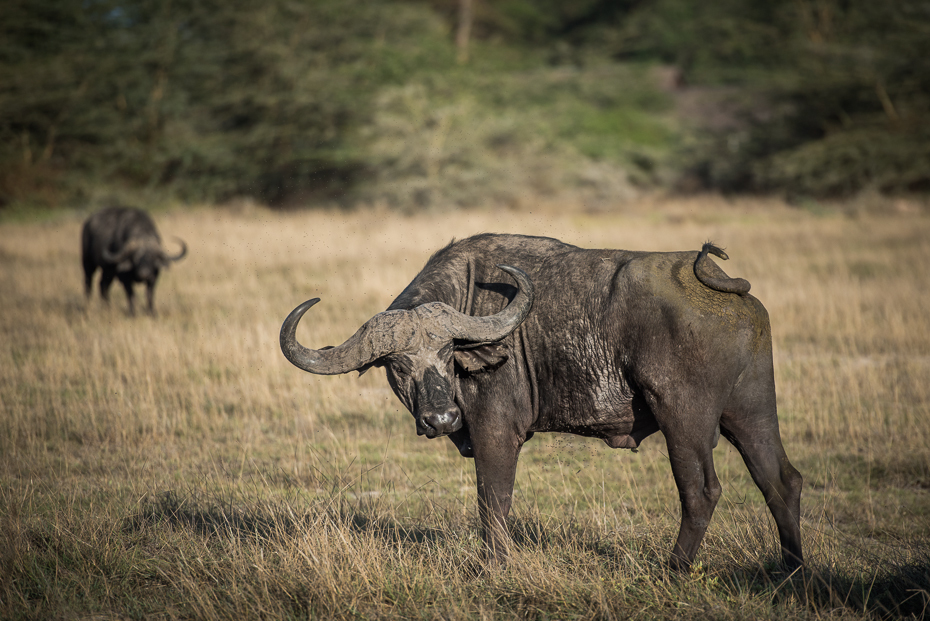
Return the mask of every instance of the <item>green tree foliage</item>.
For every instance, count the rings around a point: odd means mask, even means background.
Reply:
[[[525,187],[549,193],[554,183],[575,187],[638,184],[673,184],[676,177],[698,178],[708,187],[737,191],[783,191],[796,194],[843,195],[868,187],[891,192],[930,189],[930,7],[925,0],[772,0],[718,0],[474,0],[469,64],[457,66],[454,42],[458,0],[9,0],[0,4],[0,204],[28,200],[54,204],[80,202],[103,188],[149,189],[193,200],[218,200],[245,194],[269,203],[346,196],[407,206],[481,202],[484,193],[508,202]],[[674,130],[670,100],[684,93],[729,92],[727,107],[702,114],[733,117],[723,124],[688,118]],[[656,91],[649,65],[675,65],[686,89],[667,96]]]
[[[868,187],[888,192],[930,189],[930,5],[920,0],[896,0],[882,4],[865,0],[792,0],[760,3],[747,0],[724,0],[712,3],[693,3],[682,0],[656,0],[634,12],[618,30],[617,50],[625,55],[656,57],[678,64],[690,85],[737,84],[743,97],[739,122],[728,131],[705,132],[685,156],[685,166],[699,172],[708,186],[731,190],[783,190],[793,194],[846,195]]]
[[[867,187],[888,191],[930,190],[930,4],[903,0],[886,3],[857,2],[825,2],[799,5],[793,15],[795,30],[786,64],[795,78],[783,86],[771,88],[772,100],[783,105],[785,113],[755,126],[748,139],[759,151],[750,173],[757,188],[787,188],[795,192],[819,194],[845,194]]]
[[[134,186],[174,187],[188,198],[217,199],[244,192],[272,201],[298,189],[338,192],[363,166],[344,138],[359,118],[365,118],[373,89],[435,63],[443,52],[444,26],[430,14],[396,3],[355,0],[274,1],[158,0],[13,0],[0,8],[0,120],[0,156],[6,165],[2,192],[15,195],[24,178],[35,177],[35,186],[61,180],[62,175],[81,174]]]
[[[554,54],[556,58],[583,58],[585,48],[608,49],[615,59],[655,61],[676,65],[690,89],[730,88],[727,114],[735,117],[723,127],[713,123],[697,123],[698,136],[681,142],[678,158],[681,174],[696,173],[706,186],[735,191],[786,191],[793,194],[846,195],[868,187],[889,192],[930,189],[930,5],[924,0],[876,2],[869,0],[721,0],[701,3],[688,0],[635,0],[617,1],[510,0],[482,5],[483,31],[528,42],[569,45],[569,53]]]

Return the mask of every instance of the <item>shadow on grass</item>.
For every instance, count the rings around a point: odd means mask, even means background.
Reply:
[[[174,492],[166,492],[143,501],[141,509],[126,519],[122,528],[128,532],[137,532],[158,525],[186,528],[207,537],[222,537],[249,540],[273,540],[295,536],[309,529],[323,525],[345,528],[355,532],[372,534],[381,538],[388,544],[437,542],[456,536],[445,529],[403,525],[397,520],[380,514],[377,501],[353,500],[339,496],[328,497],[298,510],[285,503],[260,502],[250,503],[233,499],[201,497],[193,495],[182,496]]]
[[[773,605],[801,602],[815,615],[826,613],[833,615],[842,610],[877,618],[925,618],[930,600],[930,558],[925,558],[899,565],[889,561],[877,566],[869,573],[807,565],[805,569],[789,575],[777,568],[771,569],[776,563],[774,557],[762,566],[732,567],[717,574],[727,590],[759,597],[770,597]]]
[[[755,598],[770,598],[773,605],[801,602],[815,615],[842,610],[884,618],[926,618],[930,607],[930,550],[923,541],[899,542],[895,545],[881,544],[868,549],[858,546],[858,561],[855,566],[818,559],[808,563],[807,568],[791,573],[785,570],[778,554],[764,555],[756,562],[726,563],[721,566],[704,567],[689,575],[669,572],[667,564],[674,533],[638,533],[625,539],[619,532],[606,539],[602,530],[569,520],[551,525],[534,518],[524,517],[514,521],[510,529],[517,545],[546,551],[572,546],[601,560],[601,564],[618,573],[633,575],[644,569],[659,579],[683,585],[695,580],[718,584],[731,595],[748,594]],[[856,547],[847,540],[846,546]]]
[[[790,608],[801,602],[815,616],[842,610],[884,618],[897,617],[925,618],[930,603],[930,550],[918,542],[863,550],[855,567],[818,560],[809,563],[806,569],[790,575],[784,571],[775,555],[755,561],[703,568],[700,576],[669,574],[665,567],[667,537],[651,534],[613,540],[605,538],[603,531],[570,520],[548,523],[528,516],[512,520],[511,531],[516,547],[556,552],[570,547],[599,559],[607,571],[629,574],[630,570],[654,573],[656,579],[685,587],[692,580],[710,580],[714,590],[722,589],[730,595],[769,599],[773,605],[786,604]],[[137,512],[125,519],[123,527],[126,532],[138,532],[162,525],[187,529],[205,536],[261,541],[286,539],[320,526],[342,528],[382,539],[388,546],[446,543],[460,539],[463,531],[477,527],[461,516],[430,515],[430,521],[443,523],[442,528],[404,525],[376,500],[350,499],[340,494],[317,499],[298,510],[285,503],[259,502],[166,493],[148,498]],[[481,569],[475,566],[470,573],[481,574]]]
[[[826,568],[812,567],[803,575],[792,576],[788,582],[797,594],[805,593],[811,607],[820,610],[842,608],[858,612],[867,612],[885,618],[907,617],[921,619],[925,618],[930,600],[930,552],[925,549],[910,549],[904,550],[886,547],[883,554],[869,554],[864,562],[870,569],[863,571],[851,571],[838,568]],[[791,591],[785,590],[781,597]]]

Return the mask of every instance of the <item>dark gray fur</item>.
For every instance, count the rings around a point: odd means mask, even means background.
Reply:
[[[114,279],[119,279],[127,293],[129,313],[135,315],[133,284],[139,282],[146,283],[147,309],[150,314],[154,314],[153,298],[155,286],[160,270],[186,255],[186,245],[182,240],[178,240],[183,248],[177,256],[168,256],[161,247],[161,239],[153,221],[146,212],[134,208],[116,206],[103,209],[91,215],[85,222],[82,229],[82,260],[85,277],[85,295],[91,297],[93,278],[98,267],[102,272],[99,288],[101,296],[105,302],[109,302],[109,289]]]
[[[610,447],[635,449],[649,435],[662,430],[681,502],[681,528],[670,559],[673,569],[687,569],[693,561],[721,493],[711,454],[720,433],[739,451],[776,521],[784,562],[790,569],[802,565],[800,526],[801,475],[789,462],[781,441],[777,416],[770,325],[765,307],[749,293],[748,281],[729,278],[707,255],[727,256],[709,243],[700,251],[661,253],[582,249],[548,238],[485,234],[454,242],[436,253],[388,309],[412,309],[438,300],[467,315],[484,316],[500,312],[518,292],[496,265],[520,267],[530,278],[535,291],[530,312],[514,331],[495,343],[442,342],[423,336],[420,347],[394,352],[364,366],[384,366],[391,388],[414,416],[418,433],[432,437],[448,435],[463,456],[475,458],[480,513],[486,545],[496,560],[506,559],[509,540],[505,523],[511,504],[517,461],[522,445],[537,432],[565,432],[603,439]]]

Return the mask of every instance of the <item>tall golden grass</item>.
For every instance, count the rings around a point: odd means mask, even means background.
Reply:
[[[123,293],[114,287],[110,308],[83,297],[79,252],[80,213],[42,222],[0,224],[0,612],[3,618],[530,618],[867,618],[884,615],[924,615],[930,592],[930,215],[918,208],[867,213],[801,211],[774,201],[727,201],[705,198],[643,204],[604,214],[552,205],[532,211],[475,210],[407,216],[381,210],[273,212],[256,207],[179,209],[154,215],[164,236],[187,239],[190,255],[162,275],[156,294],[157,317],[128,317]],[[315,377],[287,364],[277,347],[280,322],[295,305],[313,296],[323,298],[298,328],[301,341],[317,346],[339,343],[395,297],[434,251],[456,237],[487,231],[550,235],[581,246],[657,250],[697,249],[709,238],[728,249],[727,273],[749,279],[772,318],[782,435],[791,458],[805,478],[802,524],[809,570],[791,578],[779,572],[775,528],[737,453],[723,441],[714,454],[724,493],[692,574],[670,577],[663,568],[678,526],[678,502],[660,433],[645,441],[639,453],[612,450],[596,440],[541,434],[526,445],[520,461],[511,528],[517,545],[512,563],[501,571],[484,567],[476,528],[474,468],[448,441],[421,438],[378,370],[362,376]]]

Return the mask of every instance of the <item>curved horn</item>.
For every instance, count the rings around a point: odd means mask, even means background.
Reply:
[[[497,265],[498,268],[510,274],[518,283],[518,292],[515,298],[499,313],[489,316],[472,316],[456,311],[445,305],[431,304],[423,305],[416,310],[424,320],[424,325],[434,329],[441,327],[450,337],[473,342],[492,342],[501,340],[515,330],[524,320],[532,307],[534,292],[534,287],[528,275],[520,269],[504,265]]]
[[[185,242],[181,239],[177,237],[173,238],[181,245],[181,249],[180,253],[174,256],[165,256],[165,260],[172,262],[177,261],[181,259],[186,255],[187,251],[187,246]]]
[[[305,302],[294,309],[285,320],[280,330],[280,346],[286,358],[297,367],[312,373],[327,375],[341,374],[360,369],[388,354],[409,349],[418,335],[419,324],[412,312],[403,310],[385,311],[374,316],[342,345],[318,350],[307,348],[297,342],[295,334],[300,318],[321,299],[315,298]]]
[[[419,339],[421,327],[431,332],[441,329],[449,339],[456,338],[473,342],[493,342],[504,338],[520,325],[532,306],[534,288],[529,278],[523,271],[513,267],[500,265],[499,268],[511,274],[519,285],[518,293],[508,306],[495,315],[480,317],[465,315],[440,302],[426,303],[413,310],[397,310],[381,312],[370,319],[351,337],[340,346],[316,350],[305,347],[296,341],[296,328],[303,315],[320,300],[316,298],[307,301],[295,308],[283,322],[280,333],[280,346],[286,358],[297,367],[312,373],[327,375],[341,374],[360,369],[391,353],[411,350]]]

